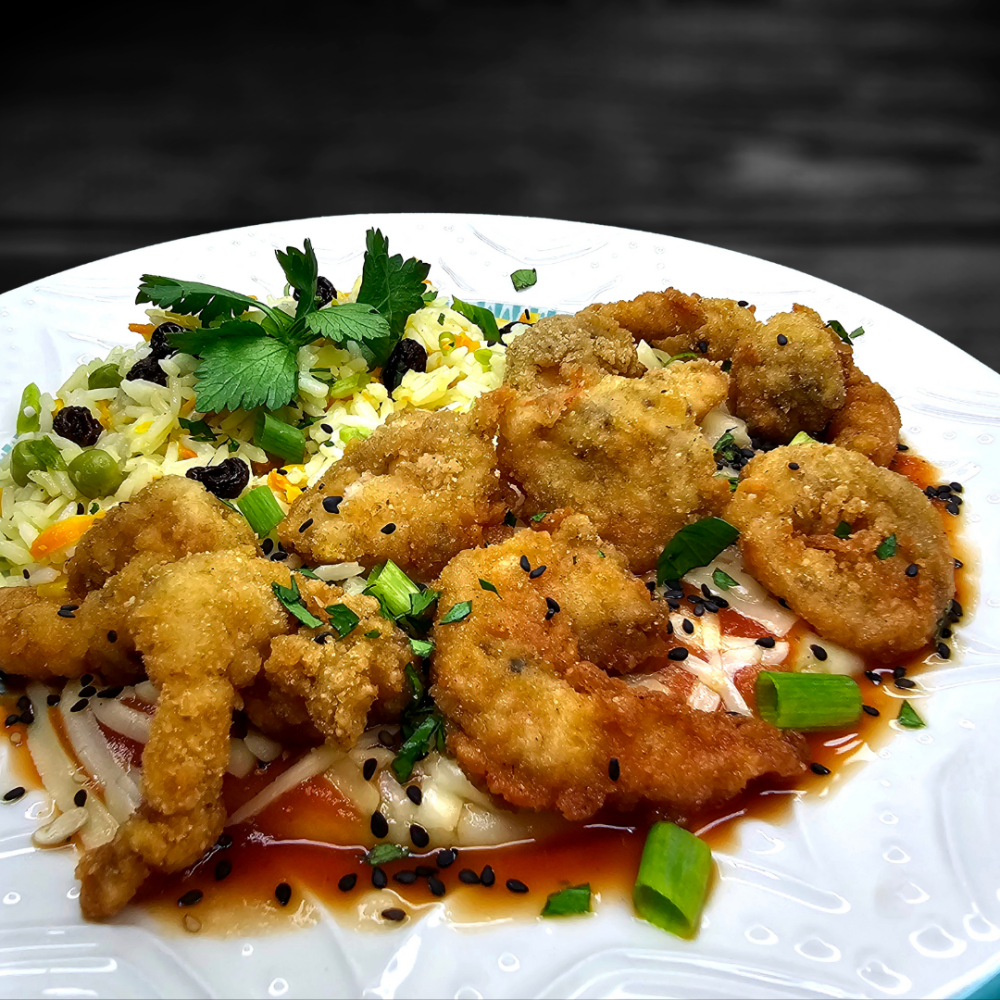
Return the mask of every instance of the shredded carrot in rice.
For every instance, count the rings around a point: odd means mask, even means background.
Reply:
[[[94,515],[75,515],[50,525],[37,536],[30,547],[31,556],[38,561],[78,542],[82,536],[92,525],[94,521],[105,516],[102,511]]]

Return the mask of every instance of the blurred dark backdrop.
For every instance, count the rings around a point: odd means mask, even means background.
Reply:
[[[131,40],[38,27],[40,45],[7,46],[0,126],[0,291],[101,256],[168,239],[262,221],[363,211],[453,210],[550,216],[637,227],[733,248],[805,270],[876,299],[936,330],[999,370],[1000,340],[995,334],[1000,303],[1000,87],[996,68],[1000,37],[986,2],[970,0],[693,0],[689,2],[441,2],[397,4],[327,5],[324,12],[277,4],[268,22],[244,12],[223,26],[128,17]]]

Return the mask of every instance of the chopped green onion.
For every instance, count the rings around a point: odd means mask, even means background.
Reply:
[[[364,593],[377,599],[385,617],[394,619],[411,612],[412,597],[421,594],[419,587],[390,559],[378,566],[370,573]]]
[[[591,890],[590,883],[569,887],[550,894],[547,899],[541,913],[542,917],[553,917],[589,913],[591,909]]]
[[[535,285],[537,281],[537,270],[533,268],[529,269],[520,269],[516,270],[510,275],[514,289],[519,292]]]
[[[496,586],[490,582],[480,578],[479,582],[481,589],[491,592],[502,598]]]
[[[428,657],[433,650],[435,645],[433,640],[423,640],[410,637],[409,642],[411,649],[415,655],[425,658]]]
[[[826,325],[830,328],[833,329],[844,343],[851,344],[852,340],[865,334],[864,328],[860,326],[854,330],[848,333],[845,327],[837,320],[829,320]]]
[[[316,573],[310,568],[303,566],[294,571],[309,579],[320,580]]]
[[[331,627],[336,630],[340,639],[346,637],[360,622],[359,616],[345,604],[338,604],[326,607],[326,611],[329,616],[329,622]]]
[[[675,361],[691,358],[699,358],[698,354],[694,352],[682,352],[670,357],[665,363],[667,365]]]
[[[89,374],[88,379],[88,390],[118,388],[123,380],[123,376],[119,372],[117,364],[107,364],[99,367]]]
[[[268,486],[260,486],[252,489],[244,496],[237,501],[237,505],[254,531],[258,538],[265,538],[283,520],[285,515]]]
[[[833,532],[834,536],[840,539],[845,539],[849,538],[852,532],[851,526],[848,522],[841,520]]]
[[[897,551],[897,539],[895,534],[891,534],[879,544],[875,552],[878,559],[883,560],[887,559],[895,555]]]
[[[741,585],[736,580],[719,568],[716,568],[713,573],[713,581],[718,588],[724,591]]]
[[[927,725],[924,721],[913,708],[909,701],[904,700],[901,706],[897,719],[899,724],[907,728],[922,728]]]
[[[305,435],[303,431],[261,410],[257,416],[254,432],[254,444],[269,454],[276,455],[292,463],[299,463],[303,461],[305,445]]]
[[[548,515],[549,511],[542,511],[531,516],[530,521],[534,523],[538,523],[542,521]]]
[[[409,663],[404,669],[404,674],[410,684],[412,693],[411,698],[411,708],[418,708],[426,693],[426,686],[424,682],[413,663]]]
[[[294,575],[291,576],[291,587],[285,587],[276,583],[272,583],[272,591],[281,604],[296,618],[305,625],[313,628],[322,626],[323,622],[309,611],[305,606],[300,594]]]
[[[40,427],[40,422],[39,418],[41,405],[40,400],[40,391],[36,383],[29,383],[23,391],[16,421],[16,431],[17,435],[38,431]]]
[[[792,439],[789,443],[790,446],[801,445],[819,444],[821,443],[803,431],[799,431]]]
[[[439,349],[446,354],[453,350],[455,346],[456,339],[454,334],[447,332],[442,332],[439,336]]]
[[[426,616],[427,612],[431,609],[440,596],[440,592],[430,588],[426,588],[418,593],[410,595],[410,606],[408,617],[418,619]]]
[[[472,605],[472,601],[463,601],[455,604],[441,619],[439,624],[446,624],[458,622],[468,617],[471,612]]]
[[[809,731],[841,728],[857,721],[862,711],[862,697],[857,683],[849,676],[834,674],[816,674],[762,671],[757,676],[755,691],[758,711],[763,719],[779,728]]]
[[[442,724],[442,720],[440,716],[432,714],[425,718],[401,746],[392,762],[392,769],[397,778],[401,783],[407,781],[418,758],[424,756],[429,750],[431,742],[435,737]]]
[[[639,916],[664,930],[682,937],[692,937],[696,931],[705,901],[712,872],[712,852],[704,841],[672,823],[658,822],[650,830],[645,844],[633,893],[634,906]]]
[[[330,386],[329,395],[331,399],[343,399],[352,396],[371,382],[371,376],[366,372],[360,372],[336,381]]]
[[[410,853],[407,847],[389,843],[375,845],[365,856],[365,861],[373,867],[389,863],[407,857]]]

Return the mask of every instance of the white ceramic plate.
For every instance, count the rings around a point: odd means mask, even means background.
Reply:
[[[790,269],[713,247],[641,232],[548,220],[464,215],[387,215],[312,219],[236,230],[162,244],[82,266],[0,296],[0,441],[10,440],[20,389],[31,379],[54,389],[78,363],[134,338],[126,324],[144,319],[133,298],[142,272],[191,277],[263,295],[280,291],[273,250],[312,237],[324,273],[339,286],[359,274],[366,228],[381,225],[393,251],[426,259],[440,288],[466,299],[527,303],[571,312],[594,300],[619,299],[671,284],[683,290],[754,301],[762,318],[800,301],[867,334],[856,343],[860,367],[891,390],[903,413],[903,439],[966,487],[966,534],[983,555],[980,600],[959,631],[953,661],[922,678],[928,695],[918,703],[928,729],[902,733],[869,760],[849,765],[821,799],[798,802],[788,823],[746,822],[733,854],[716,854],[720,876],[696,941],[679,941],[634,918],[626,906],[605,902],[591,919],[507,923],[460,931],[435,912],[383,934],[344,930],[330,918],[297,933],[222,940],[164,933],[138,909],[106,925],[85,924],[78,914],[72,852],[39,853],[29,839],[42,796],[35,792],[0,813],[0,996],[226,997],[652,997],[948,996],[967,991],[1000,967],[999,767],[993,741],[1000,707],[1000,497],[995,440],[1000,434],[1000,376],[916,323],[857,295]],[[507,276],[524,266],[538,268],[538,284],[518,297]]]

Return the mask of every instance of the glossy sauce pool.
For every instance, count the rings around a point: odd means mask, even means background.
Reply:
[[[410,920],[428,907],[442,902],[450,919],[459,924],[476,924],[499,919],[538,916],[548,894],[571,885],[590,883],[596,900],[630,897],[646,834],[656,816],[610,814],[580,826],[556,821],[557,832],[543,839],[506,846],[458,849],[456,861],[442,869],[435,849],[381,866],[389,884],[381,890],[372,885],[374,870],[363,859],[373,842],[366,819],[328,782],[319,777],[296,788],[248,823],[226,829],[232,844],[214,849],[184,874],[151,877],[137,899],[175,928],[214,934],[235,934],[312,922],[318,916],[313,900],[320,900],[347,924],[371,929],[391,923],[380,915],[388,909],[402,910]],[[912,699],[919,712],[921,689],[896,689],[889,667],[873,663],[883,679],[879,685],[860,678],[864,704],[878,710],[878,717],[866,714],[848,730],[807,735],[812,761],[829,769],[831,773],[760,784],[719,808],[683,818],[685,825],[717,849],[732,850],[738,842],[740,818],[751,816],[781,823],[795,798],[829,798],[891,738],[902,701]],[[960,522],[937,503],[955,556],[965,564],[956,571],[956,595],[966,612],[972,605],[974,568],[956,533]],[[249,799],[293,761],[281,760],[239,782],[226,776],[225,798],[229,813]],[[923,460],[900,452],[892,467],[923,487],[939,481],[935,469]],[[8,756],[23,785],[38,786],[22,741]],[[436,897],[426,876],[404,886],[392,876],[425,865],[444,887],[444,896]],[[124,763],[138,762],[142,748],[109,732],[115,754]],[[927,649],[904,663],[911,678],[941,660]],[[493,886],[463,884],[458,875],[465,869],[480,874],[487,865],[496,873]],[[766,633],[735,614],[729,620],[742,622],[741,634],[753,636]],[[204,895],[193,905],[181,906],[177,901],[194,890]],[[513,893],[505,885],[512,878],[528,886],[528,893]],[[275,896],[278,885],[288,885],[291,896],[283,906]],[[351,890],[340,890],[341,879],[353,875],[357,878]],[[721,612],[721,623],[727,632],[727,612]]]

